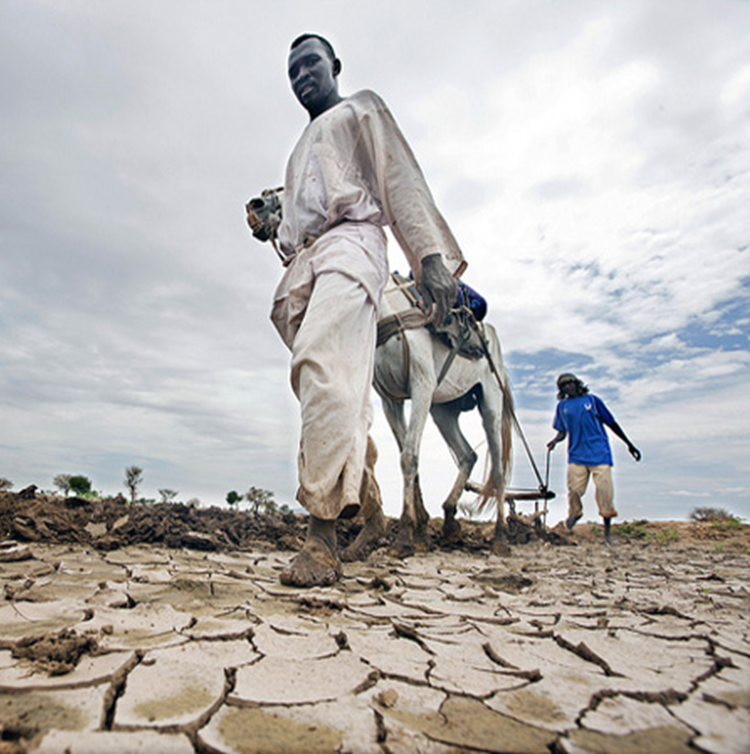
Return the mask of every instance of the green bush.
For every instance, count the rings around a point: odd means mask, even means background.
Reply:
[[[729,515],[726,519],[711,520],[711,526],[716,529],[723,532],[727,532],[739,530],[743,526],[742,521],[739,517]]]
[[[645,527],[648,521],[644,519],[630,522],[624,522],[616,526],[616,530],[618,534],[628,539],[643,539],[647,537],[648,533]]]
[[[652,541],[659,544],[665,544],[678,542],[680,538],[677,529],[671,527],[656,530],[648,533],[647,538]]]

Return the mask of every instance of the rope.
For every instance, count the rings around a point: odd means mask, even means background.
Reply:
[[[546,490],[547,488],[543,481],[540,473],[530,449],[524,433],[518,420],[514,408],[511,411],[511,420],[521,440],[540,487]],[[485,356],[503,394],[503,398],[512,406],[512,398],[497,369],[488,347],[486,340],[481,330],[478,330],[483,348]]]

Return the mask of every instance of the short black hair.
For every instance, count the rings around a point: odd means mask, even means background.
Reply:
[[[336,60],[336,54],[332,45],[326,38],[316,33],[304,33],[293,40],[290,46],[290,51],[294,49],[308,39],[316,39],[321,42],[330,56],[332,61]]]

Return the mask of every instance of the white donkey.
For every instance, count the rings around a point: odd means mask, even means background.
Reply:
[[[512,397],[496,332],[490,324],[479,325],[486,345],[486,356],[478,358],[468,358],[456,353],[425,326],[419,309],[414,308],[409,286],[392,275],[381,302],[378,344],[375,357],[374,386],[382,401],[385,414],[399,447],[403,477],[403,509],[393,550],[401,557],[414,553],[414,540],[424,538],[429,517],[422,500],[418,473],[420,445],[428,414],[432,417],[453,454],[458,467],[458,475],[445,502],[443,536],[448,539],[455,538],[460,528],[456,518],[457,504],[477,460],[477,455],[460,430],[459,417],[462,412],[478,406],[486,435],[490,459],[489,476],[483,487],[481,509],[490,499],[497,504],[497,517],[492,547],[495,552],[507,552],[503,507],[504,492],[510,469],[514,415]],[[409,420],[405,421],[404,402],[411,400]]]

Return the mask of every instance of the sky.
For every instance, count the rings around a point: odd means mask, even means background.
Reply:
[[[342,61],[341,94],[371,88],[387,100],[470,264],[463,278],[489,300],[489,320],[500,335],[521,425],[542,475],[556,400],[555,375],[573,370],[603,399],[644,457],[637,464],[614,437],[616,504],[622,519],[686,519],[695,507],[718,507],[749,520],[750,382],[750,3],[745,0],[475,0],[345,1],[115,0],[3,0],[0,17],[0,477],[50,490],[59,473],[84,474],[105,494],[125,493],[124,468],[143,467],[142,496],[158,498],[158,489],[175,489],[180,500],[222,505],[229,490],[268,489],[278,502],[294,505],[299,412],[289,385],[288,356],[269,319],[271,300],[282,270],[272,249],[250,237],[243,204],[263,189],[282,184],[285,162],[308,118],[290,91],[285,68],[289,42],[301,32],[314,31],[329,37]],[[420,475],[428,509],[437,517],[455,474],[451,456],[433,426],[428,426],[421,451]],[[381,455],[376,469],[388,516],[401,511],[401,480],[396,446],[374,393],[374,437]],[[565,517],[565,450],[561,445],[550,457],[551,524]],[[537,487],[530,461],[517,441],[512,486]],[[478,417],[467,414],[462,425],[481,457],[486,450]],[[389,248],[390,267],[406,271],[408,264],[394,241]],[[597,519],[592,490],[584,499],[585,519]]]

